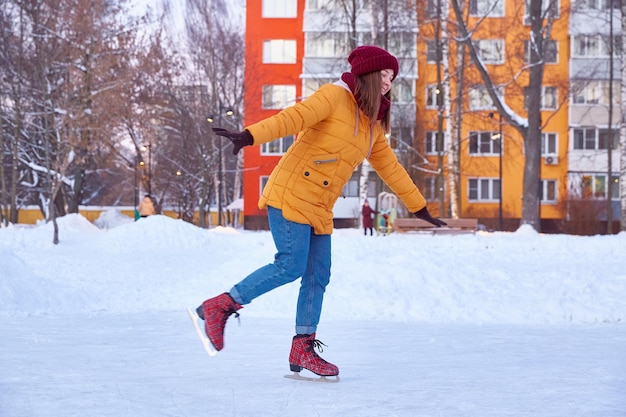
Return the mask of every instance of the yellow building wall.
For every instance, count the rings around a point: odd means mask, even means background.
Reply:
[[[504,218],[520,218],[522,210],[524,164],[524,143],[520,133],[505,123],[500,126],[497,109],[469,110],[468,87],[484,84],[476,68],[467,56],[463,93],[464,101],[460,138],[460,174],[461,217],[495,218],[499,216],[499,201],[481,202],[469,201],[467,181],[471,178],[499,178],[499,155],[473,156],[469,154],[469,135],[471,131],[486,131],[499,132],[501,127],[504,139],[502,161],[502,205]],[[542,111],[543,133],[557,133],[559,164],[550,166],[541,161],[541,178],[558,180],[558,204],[541,204],[541,218],[563,218],[565,214],[562,202],[567,195],[568,109],[569,50],[568,19],[566,13],[569,8],[569,1],[560,1],[561,15],[554,23],[551,38],[558,42],[558,63],[545,65],[543,86],[557,86],[558,94],[558,106],[556,111]],[[505,2],[505,17],[486,18],[479,23],[478,18],[470,18],[468,28],[474,32],[473,39],[504,39],[505,48],[504,63],[487,65],[487,69],[494,83],[505,85],[504,95],[506,104],[521,117],[528,117],[524,105],[524,89],[528,84],[528,74],[519,71],[528,64],[524,62],[524,40],[529,39],[530,26],[523,24],[524,2],[509,0]],[[426,96],[427,86],[437,84],[437,64],[426,62],[427,40],[435,40],[435,21],[420,21],[420,31],[418,40],[417,121],[416,139],[418,151],[423,152],[426,131],[437,131],[437,109],[426,108]],[[449,49],[451,78],[450,82],[451,96],[455,97],[459,87],[455,72],[459,66],[455,41],[449,40]],[[428,156],[432,166],[437,166],[437,156]],[[429,205],[437,212],[438,201],[429,201]],[[444,172],[447,177],[447,157],[444,157]],[[452,102],[452,116],[456,111],[456,103]],[[454,12],[450,9],[450,19],[455,20]],[[449,205],[449,194],[445,203]]]
[[[121,214],[125,215],[134,220],[134,207],[120,207],[82,206],[78,209],[80,214],[92,223],[99,218],[102,212],[113,209],[119,210]],[[45,220],[38,206],[29,206],[19,210],[18,215],[18,224],[36,224]],[[173,209],[163,209],[162,215],[175,219],[179,219],[179,212]],[[214,211],[210,212],[211,220],[211,224],[215,226],[218,222],[218,213]],[[238,225],[243,225],[244,217],[242,211],[238,211]],[[194,215],[193,224],[199,225],[199,213],[196,211]],[[224,212],[224,216],[228,215]]]

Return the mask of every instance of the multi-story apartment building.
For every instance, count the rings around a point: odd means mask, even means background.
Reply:
[[[524,140],[520,132],[508,125],[498,113],[486,90],[484,82],[465,47],[452,40],[458,37],[458,32],[450,25],[444,34],[440,22],[447,11],[449,21],[457,21],[453,10],[438,12],[432,4],[420,18],[418,97],[418,107],[425,109],[416,141],[417,148],[429,156],[432,166],[448,168],[447,164],[441,165],[441,159],[447,161],[451,153],[458,149],[458,216],[463,217],[477,217],[494,229],[499,228],[502,221],[505,228],[517,227],[521,216],[524,166]],[[528,73],[530,30],[525,2],[517,2],[510,0],[468,0],[469,16],[466,23],[479,57],[485,66],[501,99],[510,112],[522,118],[526,118],[525,89],[528,84]],[[560,9],[555,9],[555,18],[551,28],[551,38],[544,54],[545,65],[541,115],[544,125],[542,132],[542,157],[540,189],[542,194],[540,214],[542,218],[557,219],[563,216],[561,201],[567,194],[568,94],[568,42],[567,21]],[[436,175],[425,178],[425,188],[433,204],[441,202],[440,192],[445,193],[443,213],[449,210],[449,187],[436,187]],[[443,125],[438,125],[438,116],[442,110],[439,79],[445,81],[450,102]],[[441,39],[448,39],[448,58],[438,55]],[[441,59],[447,59],[448,72],[444,74]],[[443,136],[444,141],[437,146],[437,136]],[[562,0],[561,7],[567,10],[567,5]]]
[[[485,91],[484,84],[475,67],[456,42],[454,25],[442,26],[433,0],[387,0],[383,2],[356,1],[359,13],[347,16],[338,2],[327,0],[260,0],[247,3],[245,124],[254,123],[311,94],[322,83],[335,81],[348,67],[346,58],[353,46],[373,43],[385,47],[398,57],[401,65],[400,76],[394,83],[394,101],[391,140],[399,157],[422,190],[435,214],[445,216],[450,213],[452,188],[447,178],[455,175],[458,197],[456,207],[459,217],[477,217],[491,228],[497,229],[503,221],[506,229],[518,227],[522,209],[524,161],[524,141],[520,133],[502,120]],[[599,0],[583,0],[584,7],[570,5],[569,0],[560,0],[554,7],[554,18],[544,56],[545,64],[542,103],[542,154],[540,190],[542,219],[567,219],[571,212],[570,199],[574,196],[590,194],[601,199],[609,186],[614,186],[613,198],[617,201],[617,150],[613,151],[613,178],[607,177],[608,115],[608,55],[601,45],[608,31],[606,2]],[[467,23],[478,51],[507,107],[519,118],[526,118],[525,97],[530,38],[526,3],[513,0],[468,0],[469,12]],[[260,147],[245,148],[244,197],[245,227],[251,229],[266,228],[266,214],[255,205],[270,172],[294,138],[286,137]],[[335,208],[336,225],[355,224],[346,220],[358,218],[359,203],[358,190],[359,173],[355,174]],[[384,190],[374,173],[370,178],[369,197]],[[447,43],[447,65],[442,65],[439,53],[442,39]],[[458,154],[454,167],[447,163],[456,149]],[[442,93],[443,84],[448,89],[450,100],[446,102]],[[448,23],[455,19],[451,8],[447,17]],[[617,125],[618,113],[615,109],[612,125]],[[615,34],[621,29],[616,17]],[[613,73],[619,78],[617,63]],[[620,95],[615,93],[613,100],[617,103]]]
[[[621,1],[586,0],[573,2],[570,14],[569,30],[571,42],[569,63],[571,98],[569,117],[570,136],[568,151],[568,193],[572,198],[595,201],[601,203],[590,205],[591,211],[585,214],[603,220],[607,220],[606,200],[610,191],[612,219],[619,219],[619,144],[621,65],[622,46],[621,41]],[[585,210],[584,206],[576,205],[567,209],[567,215],[571,218],[576,210]],[[609,155],[612,161],[609,176]],[[610,40],[613,34],[614,39],[612,49]]]

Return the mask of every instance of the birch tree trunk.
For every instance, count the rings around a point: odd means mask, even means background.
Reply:
[[[448,189],[449,201],[449,215],[453,218],[458,218],[459,214],[456,195],[458,191],[457,177],[456,173],[458,165],[458,148],[453,145],[452,121],[451,116],[451,100],[449,54],[449,43],[448,31],[449,5],[447,0],[441,0],[441,51],[443,74],[444,106],[445,128],[445,137],[444,142],[445,146],[444,153],[448,155],[447,164],[447,170],[448,174],[446,180]],[[440,215],[444,215],[442,207]]]
[[[241,198],[242,180],[242,175],[244,166],[244,162],[243,158],[244,152],[239,152],[237,156],[236,165],[236,170],[233,183],[233,190],[232,201],[235,201]],[[238,227],[240,226],[239,221],[239,210],[234,210],[233,226]]]
[[[363,205],[364,201],[368,198],[369,184],[369,177],[371,169],[371,166],[366,158],[361,165],[360,171],[359,186],[359,209]],[[371,2],[368,9],[370,16],[370,23],[371,35],[373,43],[376,44],[378,33],[378,22],[375,21],[376,12],[373,7]],[[359,226],[362,226],[362,220],[361,216],[358,216],[358,220]]]
[[[620,231],[626,231],[626,81],[626,58],[622,51],[621,68],[621,77],[622,81],[621,86],[621,111],[620,134],[620,176],[619,174],[620,208]],[[622,12],[622,45],[626,40],[626,2],[622,2],[621,10]]]
[[[613,224],[612,190],[611,185],[613,165],[612,157],[613,151],[613,114],[614,108],[613,97],[614,75],[614,65],[615,55],[614,50],[615,40],[613,27],[614,23],[613,18],[613,13],[612,0],[609,10],[609,67],[608,116],[608,137],[609,137],[607,149],[607,234],[612,234]]]
[[[361,166],[361,173],[359,181],[359,191],[360,207],[368,197],[369,184],[368,183],[369,178],[369,174],[371,170],[371,166],[366,158],[363,162]]]

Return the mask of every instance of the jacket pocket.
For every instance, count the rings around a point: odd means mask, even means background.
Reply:
[[[293,193],[298,198],[315,205],[322,205],[327,206],[336,200],[333,190],[334,178],[338,170],[340,157],[338,155],[328,154],[318,156],[314,156],[302,169],[294,186]]]

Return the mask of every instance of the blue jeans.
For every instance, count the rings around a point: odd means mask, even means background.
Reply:
[[[331,257],[331,235],[316,235],[310,225],[297,223],[286,220],[282,215],[282,211],[268,206],[268,216],[270,228],[277,251],[273,263],[260,268],[249,275],[233,287],[230,292],[231,297],[240,304],[247,304],[261,295],[283,285],[302,277],[297,304],[296,321],[296,334],[310,334],[315,333],[319,322],[325,289],[330,279]]]

